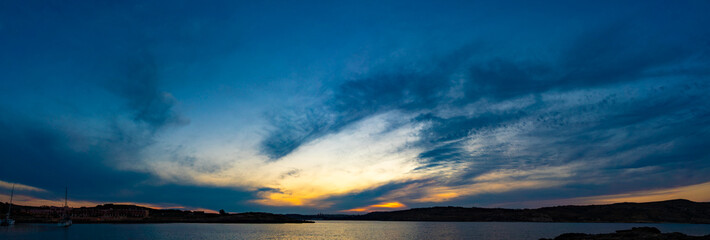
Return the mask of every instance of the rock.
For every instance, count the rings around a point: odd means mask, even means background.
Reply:
[[[614,233],[602,234],[567,233],[561,235],[554,238],[554,240],[625,240],[629,239],[648,240],[710,240],[710,235],[702,236],[690,236],[680,233],[662,233],[659,229],[652,227],[636,227],[626,230],[619,230]],[[551,240],[544,238],[540,240]]]

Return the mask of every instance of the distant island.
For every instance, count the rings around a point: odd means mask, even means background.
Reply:
[[[113,204],[105,204],[92,207],[87,207],[73,208],[70,210],[71,218],[74,223],[312,223],[312,221],[291,218],[284,215],[259,212],[250,212],[233,214],[222,211],[219,213],[207,213],[203,211],[196,211],[169,209],[157,209],[133,205]],[[59,219],[63,210],[63,207],[44,206],[38,207],[15,205],[13,203],[12,214],[17,223],[56,223]],[[4,203],[0,203],[0,208],[5,213],[8,208],[8,204]]]
[[[373,212],[362,215],[308,215],[288,214],[287,216],[297,219],[324,220],[366,220],[389,221],[441,221],[506,222],[603,222],[626,223],[699,223],[706,224],[710,223],[710,203],[702,203],[679,199],[666,201],[641,203],[620,203],[605,205],[571,206],[561,206],[532,209],[523,209],[444,207],[418,208],[406,210],[385,212]]]
[[[568,206],[545,207],[534,209],[524,209],[445,207],[418,208],[406,210],[383,212],[373,212],[361,215],[333,214],[306,215],[300,214],[277,214],[258,212],[251,212],[231,214],[223,212],[217,213],[207,213],[203,211],[193,211],[169,209],[156,209],[133,205],[107,204],[91,207],[71,208],[70,213],[74,223],[307,223],[313,220],[408,221],[449,221],[472,222],[599,222],[622,223],[689,223],[710,224],[710,203],[695,202],[680,199],[656,202],[638,203],[620,203],[604,205]],[[13,205],[12,215],[18,223],[41,223],[57,222],[63,208],[45,206],[37,207]],[[0,203],[0,212],[5,213],[8,208],[8,204]]]
[[[600,234],[569,233],[566,233],[552,239],[539,239],[542,240],[635,240],[639,239],[668,240],[710,240],[710,235],[700,236],[689,236],[682,233],[675,232],[673,233],[662,233],[659,229],[651,227],[635,227],[628,230],[619,230],[614,233]]]

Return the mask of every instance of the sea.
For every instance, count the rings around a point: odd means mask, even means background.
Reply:
[[[710,234],[710,224],[679,224],[607,223],[541,223],[519,222],[404,222],[382,221],[317,221],[313,223],[291,224],[228,224],[194,223],[144,224],[76,224],[67,228],[60,228],[53,224],[18,224],[8,227],[0,227],[0,239],[24,239],[28,240],[61,239],[69,240],[78,239],[126,240],[141,239],[177,240],[186,239],[219,240],[254,239],[376,239],[406,239],[410,240],[429,239],[483,239],[514,240],[550,238],[569,232],[590,233],[607,233],[634,227],[648,226],[657,228],[664,232],[678,232],[697,236]]]

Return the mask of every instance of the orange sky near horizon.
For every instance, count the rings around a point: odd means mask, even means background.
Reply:
[[[685,199],[697,202],[710,202],[710,182],[706,182],[693,185],[631,192],[627,193],[563,199],[555,199],[538,201],[518,202],[513,202],[494,204],[486,207],[524,206],[529,207],[542,207],[562,205],[577,205],[608,204],[624,202],[649,202],[679,199]],[[399,210],[407,208],[406,201],[386,201],[381,203],[350,209],[342,210],[339,212],[362,213],[376,211],[384,211]],[[18,205],[33,206],[60,206],[64,205],[64,199],[44,199],[22,194],[14,194],[13,203]],[[210,209],[189,207],[166,203],[164,204],[146,203],[124,202],[115,202],[112,204],[120,204],[135,205],[158,209],[177,209],[184,210],[203,211],[211,213],[217,213],[217,211]],[[90,207],[110,203],[108,202],[102,202],[79,200],[69,200],[67,204],[71,207]],[[5,200],[2,202],[8,202],[11,197],[7,194],[0,194],[0,198]]]

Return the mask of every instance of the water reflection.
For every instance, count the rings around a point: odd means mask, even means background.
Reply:
[[[60,228],[53,224],[18,224],[12,227],[0,228],[0,239],[73,239],[102,239],[113,240],[136,239],[211,239],[222,240],[245,239],[503,239],[538,239],[544,237],[553,237],[566,232],[601,233],[641,226],[651,226],[659,228],[664,232],[680,232],[692,235],[701,235],[710,234],[710,225],[696,224],[634,224],[612,223],[511,223],[489,222],[481,223],[469,222],[401,222],[357,221],[319,221],[314,224],[76,224],[69,228]]]

